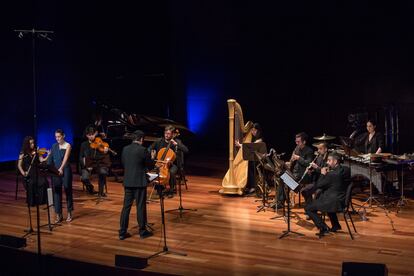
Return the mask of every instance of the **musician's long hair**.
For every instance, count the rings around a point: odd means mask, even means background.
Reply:
[[[253,128],[255,128],[257,130],[256,135],[255,134],[253,138],[254,140],[255,141],[261,139],[263,140],[263,132],[262,128],[259,123],[254,123]]]
[[[34,140],[34,138],[30,136],[26,136],[23,140],[22,146],[21,149],[21,154],[27,155],[28,154],[32,154],[30,153],[34,150],[30,147],[30,141],[33,140]],[[37,146],[33,147],[36,148],[36,147]]]

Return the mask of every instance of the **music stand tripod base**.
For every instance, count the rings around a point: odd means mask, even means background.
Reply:
[[[182,193],[181,182],[180,182],[176,185],[178,185],[179,205],[179,207],[175,209],[171,209],[166,211],[166,213],[170,213],[175,211],[179,211],[179,215],[181,219],[183,211],[197,211],[197,209],[184,208],[182,205]]]
[[[160,207],[161,215],[162,227],[163,239],[164,241],[163,250],[160,251],[148,257],[148,259],[150,259],[159,256],[168,254],[172,254],[182,256],[187,256],[187,254],[185,253],[172,251],[168,248],[167,244],[166,227],[165,223],[164,204],[164,197],[163,193],[164,185],[158,183],[156,184],[154,183],[160,199]]]
[[[285,172],[281,177],[287,187],[287,196],[286,200],[287,208],[287,230],[286,230],[282,232],[283,234],[279,236],[279,239],[281,239],[288,236],[290,233],[295,234],[299,236],[304,236],[304,234],[293,231],[291,231],[290,224],[291,203],[290,200],[290,190],[295,191],[295,189],[300,186],[299,185],[295,180],[289,173]]]

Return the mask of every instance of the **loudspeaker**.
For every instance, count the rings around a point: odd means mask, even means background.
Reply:
[[[9,247],[16,248],[26,247],[26,238],[14,237],[15,236],[5,235],[0,235],[0,245]]]
[[[130,256],[120,255],[115,255],[115,266],[117,267],[121,267],[137,269],[141,269],[145,268],[148,264],[148,260],[146,258],[142,258]]]
[[[367,263],[347,262],[343,262],[342,267],[342,275],[345,276],[358,276],[362,275],[367,276],[365,275],[376,276],[387,276],[388,274],[388,270],[385,264],[373,263]]]

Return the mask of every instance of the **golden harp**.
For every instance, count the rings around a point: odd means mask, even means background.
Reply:
[[[253,124],[250,120],[245,124],[241,107],[234,98],[227,101],[228,105],[229,115],[229,168],[222,182],[222,188],[219,192],[223,194],[237,194],[242,195],[248,179],[248,161],[243,160],[242,148],[238,148],[234,145],[237,139],[241,143],[250,143],[252,139],[251,131]]]

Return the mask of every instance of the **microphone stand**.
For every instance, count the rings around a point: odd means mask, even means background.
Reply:
[[[36,37],[46,39],[52,42],[52,39],[47,35],[53,34],[53,31],[42,30],[38,30],[34,29],[28,30],[13,30],[17,33],[19,38],[23,38],[27,34],[32,34],[32,71],[33,77],[32,75],[33,87],[33,124],[34,138],[37,142],[37,104],[36,81]],[[37,249],[39,265],[39,271],[41,275],[42,273],[41,245],[40,224],[39,205],[37,201],[36,204],[37,226]],[[36,199],[38,201],[38,169],[35,163],[35,175],[33,184],[35,189]]]

